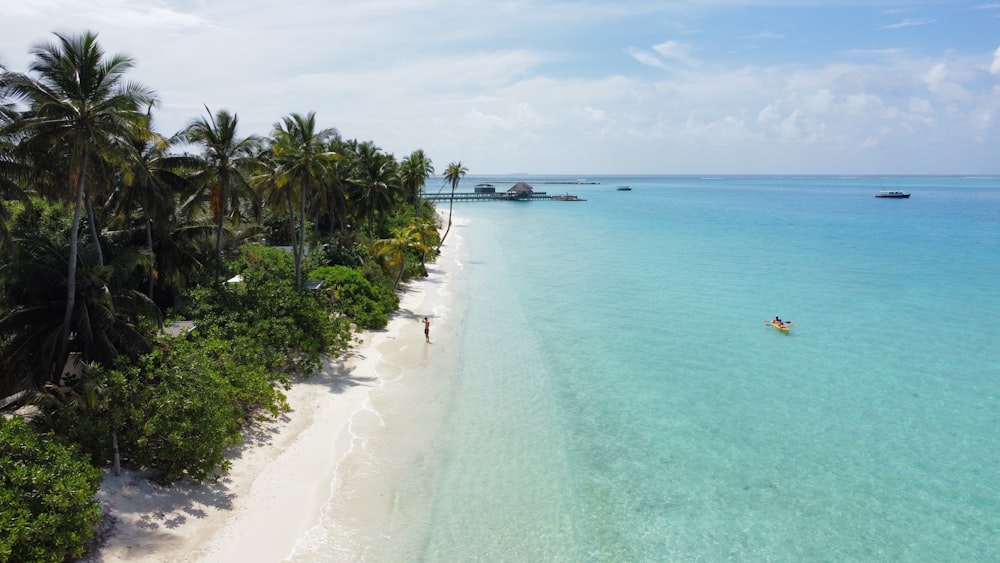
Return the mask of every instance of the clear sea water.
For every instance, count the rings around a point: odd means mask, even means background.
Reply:
[[[596,185],[559,185],[528,181],[539,191],[577,194],[587,202],[456,203],[469,253],[467,295],[455,384],[444,425],[419,474],[425,482],[400,486],[434,491],[421,501],[427,516],[414,525],[419,538],[400,558],[418,561],[1000,561],[1000,178],[920,177],[595,177]],[[519,179],[466,178],[459,191],[488,180],[504,189]],[[795,324],[785,336],[763,321],[777,315]],[[908,200],[875,199],[883,188],[912,192]]]

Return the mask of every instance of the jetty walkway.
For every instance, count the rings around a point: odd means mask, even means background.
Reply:
[[[529,195],[521,194],[513,194],[505,192],[493,193],[469,192],[456,192],[454,195],[454,201],[459,202],[500,201],[519,201],[542,200],[550,200],[555,198],[544,192],[534,192]],[[452,194],[450,193],[423,193],[420,198],[433,202],[446,202],[452,200]]]

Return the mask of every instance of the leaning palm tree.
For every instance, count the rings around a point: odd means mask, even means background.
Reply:
[[[421,234],[415,226],[410,225],[406,227],[393,228],[389,238],[379,240],[374,243],[373,247],[377,255],[386,259],[387,264],[391,266],[398,264],[398,270],[393,289],[397,288],[405,271],[407,251],[416,251],[424,253],[430,249],[423,243]]]
[[[421,253],[421,265],[424,275],[426,275],[426,255],[430,250],[432,245],[439,240],[440,236],[437,224],[433,221],[422,217],[418,217],[409,225],[417,234],[420,240],[424,245],[424,249]]]
[[[426,156],[423,150],[418,149],[409,155],[400,165],[400,178],[403,189],[408,193],[412,195],[415,215],[419,215],[420,201],[420,193],[427,179],[434,173],[434,169],[432,161]]]
[[[75,200],[69,239],[65,309],[57,355],[51,368],[53,375],[62,368],[68,356],[77,294],[76,281],[81,213],[87,201],[88,175],[100,155],[118,151],[144,124],[143,109],[153,104],[153,94],[139,83],[124,80],[124,74],[134,66],[132,58],[121,54],[107,56],[98,44],[96,33],[86,32],[75,36],[56,34],[58,42],[37,44],[30,50],[35,59],[28,68],[31,75],[7,71],[0,74],[0,98],[11,98],[28,106],[7,127],[21,137],[23,145],[50,152],[53,158],[69,163],[66,169],[67,194]]]
[[[440,239],[437,248],[438,253],[450,230],[452,223],[452,215],[455,191],[461,180],[469,170],[459,161],[450,163],[447,168],[444,175],[444,180],[451,185],[451,195],[449,207],[449,213],[447,226],[445,232]]]
[[[297,200],[298,212],[299,237],[295,232],[295,220],[290,220],[296,281],[296,287],[302,289],[302,261],[305,249],[306,227],[305,220],[307,199],[311,199],[321,184],[327,181],[331,164],[337,155],[327,150],[327,143],[338,133],[332,128],[316,130],[315,113],[311,112],[305,116],[293,113],[275,125],[271,153],[273,167],[273,195],[275,201],[284,201],[291,211],[292,202]],[[290,212],[290,218],[295,214]]]
[[[204,152],[205,167],[197,177],[210,191],[210,205],[216,224],[216,282],[220,280],[222,268],[222,239],[227,208],[232,210],[234,220],[239,221],[241,191],[250,189],[250,179],[253,168],[257,165],[256,151],[261,143],[256,136],[238,137],[238,116],[222,109],[213,116],[206,106],[208,116],[193,120],[181,134],[182,139],[192,144],[201,145]]]

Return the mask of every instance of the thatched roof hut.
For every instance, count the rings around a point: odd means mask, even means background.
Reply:
[[[533,187],[524,182],[519,182],[511,188],[507,190],[508,196],[518,198],[530,198],[533,193]]]

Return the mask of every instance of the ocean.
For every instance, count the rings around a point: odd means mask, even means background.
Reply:
[[[586,177],[587,185],[568,178],[465,178],[459,192],[486,181],[503,190],[521,179],[550,194],[574,193],[585,202],[534,201],[454,204],[467,254],[460,288],[462,300],[439,432],[411,472],[398,483],[399,537],[363,557],[370,561],[1000,561],[1000,177],[646,177]],[[876,192],[891,189],[911,192],[909,200],[876,199]],[[793,325],[785,335],[766,322],[777,315]]]

